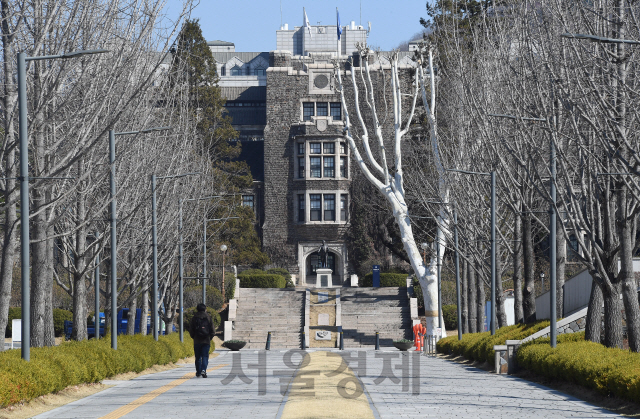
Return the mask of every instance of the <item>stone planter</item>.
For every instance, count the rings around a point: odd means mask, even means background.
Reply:
[[[232,351],[238,351],[243,348],[246,344],[246,342],[226,342],[225,341],[224,346]]]
[[[398,342],[394,341],[393,343],[394,347],[395,347],[401,351],[406,351],[412,348],[413,346],[413,342]]]

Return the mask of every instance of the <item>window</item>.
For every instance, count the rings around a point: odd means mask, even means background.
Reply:
[[[305,154],[305,143],[299,143],[298,146],[298,154],[301,155]]]
[[[242,198],[242,205],[245,206],[250,207],[253,211],[254,207],[254,196],[252,195],[243,195]]]
[[[347,153],[347,147],[346,142],[340,142],[340,154],[346,155]]]
[[[335,177],[335,168],[334,170],[335,165],[334,161],[334,157],[324,157],[324,171],[323,176],[326,177]]]
[[[305,195],[303,194],[299,194],[298,197],[298,221],[300,222],[304,222],[305,220]]]
[[[314,103],[312,102],[304,102],[303,105],[303,120],[306,121],[310,121],[312,116],[314,116]]]
[[[294,214],[294,219],[300,223],[311,222],[342,223],[346,223],[348,218],[348,195],[336,190],[328,191],[314,191],[308,194],[302,193],[297,193],[297,215]],[[336,200],[339,200],[339,213],[336,212]]]
[[[327,142],[323,143],[323,153],[326,154],[334,154],[335,152],[335,144],[332,142]]]
[[[335,194],[324,194],[324,221],[335,221]]]
[[[348,157],[341,156],[340,159],[340,175],[342,178],[346,178],[348,177],[347,158]]]
[[[321,214],[321,200],[322,194],[310,194],[310,221],[322,221]]]
[[[254,70],[254,74],[257,76],[265,76],[266,74],[266,70],[263,68],[257,68]]]
[[[298,177],[300,178],[304,178],[305,176],[305,157],[299,157],[298,160],[299,160],[298,171]]]
[[[225,76],[226,74],[226,67],[222,66],[221,69],[221,76]]]
[[[342,196],[341,194],[340,207],[340,219],[343,223],[344,222],[348,221],[347,217],[348,211],[348,206],[347,195],[343,194]]]
[[[339,102],[333,102],[330,104],[330,108],[331,116],[334,121],[337,120],[341,120],[341,103]]]
[[[310,157],[310,177],[313,178],[321,178],[321,158],[319,157]]]
[[[316,106],[317,116],[328,116],[328,110],[327,103],[316,103]]]
[[[321,154],[321,143],[310,143],[310,154]]]
[[[242,75],[242,71],[241,68],[236,65],[231,70],[231,75],[234,76],[240,76]]]

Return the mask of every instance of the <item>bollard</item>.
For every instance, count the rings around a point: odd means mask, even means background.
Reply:
[[[380,348],[379,333],[380,332],[376,331],[375,349],[375,350],[379,350]]]
[[[340,337],[339,348],[340,350],[344,350],[343,333],[344,332],[340,331]]]
[[[270,350],[271,338],[271,331],[269,331],[268,334],[266,344],[266,350]]]

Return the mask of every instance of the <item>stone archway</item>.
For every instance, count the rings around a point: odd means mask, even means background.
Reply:
[[[315,286],[316,282],[315,270],[312,267],[312,263],[316,257],[317,252],[322,243],[321,241],[315,242],[298,243],[298,262],[300,285],[306,285]],[[332,287],[342,286],[346,277],[346,268],[345,264],[346,258],[346,245],[343,243],[327,243],[329,249],[329,253],[333,258],[333,262]]]

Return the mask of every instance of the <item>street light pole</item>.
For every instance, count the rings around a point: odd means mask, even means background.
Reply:
[[[109,130],[109,151],[110,173],[110,228],[111,232],[110,265],[111,266],[110,273],[111,279],[110,283],[111,287],[111,345],[112,349],[117,350],[117,262],[117,238],[116,229],[117,219],[116,208],[115,155],[115,134],[114,130]]]
[[[153,324],[153,336],[156,341],[158,340],[158,312],[157,305],[158,307],[157,290],[158,283],[157,258],[157,226],[156,193],[156,175],[152,174],[151,180],[152,196],[152,264],[153,262],[152,271],[153,278],[152,281],[152,298],[153,302],[152,306]]]
[[[490,323],[491,331],[491,335],[495,335],[496,327],[496,278],[497,274],[496,269],[496,172],[492,170],[491,175],[491,318]]]
[[[29,252],[30,248],[29,237],[29,205],[28,128],[27,101],[26,78],[26,62],[49,59],[67,59],[86,55],[110,52],[106,50],[100,49],[98,50],[85,50],[48,56],[28,57],[22,52],[17,54],[18,107],[19,113],[19,122],[20,186],[20,197],[21,261],[21,333],[22,337],[21,348],[21,357],[26,361],[30,361],[30,283],[30,261]]]
[[[206,290],[207,268],[207,248],[206,244],[207,240],[207,222],[206,217],[203,223],[203,269],[202,282],[202,304],[206,304]]]
[[[95,322],[94,320],[95,328],[95,339],[100,339],[100,317],[99,319],[100,308],[100,255],[98,251],[95,256],[94,285],[94,295],[95,317]],[[96,242],[99,236],[99,232],[95,232]]]
[[[183,202],[181,198],[179,201],[179,227],[178,225],[179,233],[179,253],[178,257],[179,261],[179,327],[180,341],[183,342],[184,335],[183,308],[184,310],[183,295],[183,282],[184,278],[183,265],[183,219],[182,206]]]
[[[441,287],[441,265],[439,251],[440,253],[440,238],[439,234],[440,230],[438,226],[438,230],[436,240],[436,250],[437,272],[438,308],[438,327],[442,330],[442,308]]]
[[[550,219],[550,306],[550,347],[555,348],[557,344],[557,335],[556,288],[557,280],[556,276],[557,262],[557,254],[556,231],[557,225],[555,205],[556,207],[556,153],[552,134],[550,140],[550,170],[551,174],[550,187],[550,194],[551,200],[549,213]]]
[[[222,293],[223,303],[224,305],[225,299],[225,259],[227,247],[224,243],[222,246],[221,244],[220,251],[221,249],[223,255],[222,272]]]

